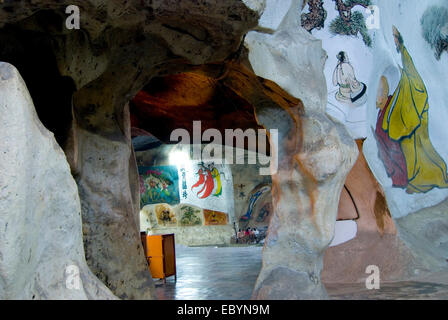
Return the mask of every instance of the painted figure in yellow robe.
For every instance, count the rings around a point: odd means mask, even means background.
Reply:
[[[397,29],[393,27],[394,40],[398,51],[401,55],[403,67],[401,71],[401,79],[391,99],[387,103],[385,107],[386,109],[382,124],[382,129],[387,132],[390,138],[400,143],[406,162],[408,182],[406,192],[413,193],[426,192],[436,187],[441,188],[448,188],[448,184],[447,167],[445,162],[434,148],[430,140],[428,130],[428,94],[423,81],[415,68],[413,61],[404,45],[403,39]]]

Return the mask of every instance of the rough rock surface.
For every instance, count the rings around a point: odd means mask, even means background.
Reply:
[[[343,182],[356,156],[356,146],[342,126],[336,124],[323,114],[327,95],[323,70],[326,55],[319,42],[300,27],[301,0],[293,0],[288,11],[276,12],[282,16],[270,28],[278,27],[274,33],[248,33],[245,44],[249,51],[248,62],[241,58],[243,36],[256,27],[266,2],[261,0],[201,1],[190,0],[122,1],[58,1],[41,0],[32,2],[0,4],[0,29],[6,23],[14,25],[23,32],[45,33],[44,42],[50,44],[60,75],[72,79],[75,89],[73,97],[73,122],[67,144],[63,147],[78,185],[82,208],[84,239],[87,261],[93,272],[120,298],[152,298],[152,284],[138,234],[138,206],[134,197],[138,185],[135,176],[135,162],[129,138],[129,115],[125,106],[153,77],[193,71],[215,78],[255,107],[258,123],[269,129],[279,129],[279,143],[270,143],[280,160],[279,169],[273,176],[274,214],[263,257],[264,264],[254,292],[254,298],[279,299],[326,298],[325,291],[320,280],[323,253],[333,237],[338,201]],[[64,29],[65,9],[71,3],[81,8],[81,31]],[[16,45],[8,48],[12,53]]]
[[[354,163],[357,155],[356,145],[342,125],[335,123],[324,115],[326,100],[326,86],[323,71],[326,55],[319,42],[301,28],[299,15],[302,1],[292,1],[290,9],[285,15],[277,30],[272,34],[266,34],[251,32],[246,39],[246,45],[249,49],[249,59],[257,75],[272,80],[293,96],[300,98],[303,103],[293,108],[280,108],[271,104],[259,104],[255,107],[258,121],[266,128],[279,130],[279,140],[277,144],[271,140],[271,147],[278,155],[278,172],[272,175],[274,215],[271,222],[263,253],[263,266],[254,290],[253,298],[262,299],[303,299],[328,298],[320,279],[322,268],[323,253],[330,243],[333,237],[340,193],[347,174]]]
[[[442,276],[435,277],[434,282],[444,283],[448,283],[448,219],[447,215],[448,209],[448,198],[440,204],[417,211],[406,216],[395,220],[397,226],[400,239],[412,250],[413,254],[417,260],[423,267],[421,272],[426,274],[421,277],[428,277],[428,273],[441,274]],[[416,276],[420,273],[417,269]]]
[[[302,136],[290,121],[290,127],[281,133],[278,148],[280,162],[278,172],[272,176],[273,184],[273,201],[274,211],[263,253],[263,265],[255,287],[253,297],[260,299],[326,299],[327,295],[320,279],[323,265],[323,254],[333,238],[339,197],[345,178],[356,157],[356,150],[353,142],[344,129],[321,114],[308,113],[302,120],[303,130],[307,132],[302,142],[297,141]],[[268,116],[271,111],[264,114],[257,114],[260,121],[270,127],[278,127],[280,122],[285,129],[285,119],[273,119]],[[289,117],[284,113],[283,117]]]
[[[70,173],[70,169],[62,150],[56,142],[52,133],[43,126],[38,118],[26,86],[18,72],[12,65],[0,61],[0,226],[0,299],[111,299],[115,296],[92,274],[85,261],[81,229],[81,209],[77,186]],[[78,267],[81,281],[79,289],[71,289],[77,282],[71,282],[70,276],[74,276],[75,272],[69,266]]]
[[[126,104],[154,77],[187,70],[194,64],[224,61],[239,48],[243,35],[256,25],[260,14],[264,7],[264,1],[250,0],[215,1],[171,0],[142,1],[136,0],[123,2],[118,0],[104,1],[42,1],[0,4],[0,27],[15,27],[7,33],[18,41],[27,41],[18,35],[27,34],[37,42],[36,50],[50,44],[60,75],[71,78],[75,87],[73,99],[73,122],[67,142],[63,147],[78,185],[82,206],[83,228],[87,261],[93,272],[119,297],[128,299],[151,298],[152,282],[141,247],[138,224],[138,206],[133,196],[138,187],[134,157],[129,139],[129,117],[125,109]],[[69,30],[65,28],[65,10],[68,5],[79,5],[81,18],[81,30]],[[13,57],[17,44],[7,50]],[[36,109],[47,107],[36,104]],[[31,70],[26,70],[30,74],[36,74]],[[33,63],[28,68],[33,69]]]
[[[279,10],[267,10],[260,19],[266,14],[276,15],[277,19],[270,17],[273,21],[282,19],[277,29],[272,34],[255,31],[249,32],[245,39],[245,44],[249,49],[249,60],[256,75],[273,81],[294,97],[301,99],[306,109],[324,112],[327,101],[327,90],[325,76],[323,72],[327,54],[322,48],[322,42],[314,37],[300,26],[300,14],[303,0],[295,0],[293,1],[284,1],[290,5],[289,11]]]
[[[414,275],[414,270],[418,267],[415,260],[410,251],[397,235],[397,229],[390,215],[382,189],[374,177],[368,166],[362,151],[363,140],[356,140],[359,151],[358,159],[346,179],[345,184],[351,195],[341,195],[338,218],[354,220],[357,226],[357,233],[355,237],[346,243],[332,247],[326,250],[324,258],[324,267],[322,278],[325,283],[349,283],[364,282],[367,277],[366,270],[368,265],[377,265],[381,271],[381,281],[388,281],[408,279]]]

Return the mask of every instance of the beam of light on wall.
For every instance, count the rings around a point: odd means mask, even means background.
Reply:
[[[190,158],[187,152],[178,150],[174,150],[176,151],[171,151],[169,155],[169,163],[172,165],[176,165],[177,167],[181,167],[186,165],[190,162]]]

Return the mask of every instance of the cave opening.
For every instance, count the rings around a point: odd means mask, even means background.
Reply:
[[[140,194],[140,229],[143,241],[165,235],[174,234],[176,244],[177,266],[177,281],[156,280],[156,292],[161,297],[171,299],[215,299],[224,298],[249,299],[261,266],[261,250],[273,212],[270,175],[259,175],[260,163],[249,164],[249,158],[260,150],[258,141],[251,141],[250,136],[244,136],[239,148],[235,148],[236,135],[233,140],[200,140],[198,146],[203,157],[205,148],[211,148],[210,157],[198,159],[193,156],[194,140],[185,145],[171,139],[172,131],[183,128],[191,138],[196,134],[194,122],[200,122],[200,136],[210,130],[224,138],[227,130],[256,131],[263,128],[256,122],[254,106],[224,83],[211,77],[199,73],[187,72],[152,79],[135,97],[130,103],[131,135],[139,172]],[[158,273],[157,266],[160,262],[153,258],[148,258],[153,276]],[[267,146],[262,151],[264,157],[270,156],[269,139],[265,137]],[[220,152],[231,150],[233,162],[227,164],[228,155]],[[155,240],[149,240],[145,250],[152,246],[157,247]],[[163,190],[167,190],[169,194],[163,194]]]
[[[72,120],[72,96],[76,89],[73,79],[60,74],[55,54],[55,47],[57,43],[54,36],[49,33],[62,32],[63,17],[50,10],[41,10],[32,16],[14,24],[6,24],[0,31],[0,61],[7,62],[15,66],[19,71],[26,84],[32,98],[38,116],[44,126],[54,134],[59,145],[64,148],[68,138]]]

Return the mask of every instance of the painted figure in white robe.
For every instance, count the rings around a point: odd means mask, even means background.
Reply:
[[[347,54],[343,50],[337,55],[338,63],[333,74],[333,86],[339,86],[339,89],[336,93],[335,97],[337,101],[351,105],[357,106],[365,103],[367,98],[366,91],[367,88],[365,84],[361,82],[356,79],[355,72],[353,67],[349,62]]]

